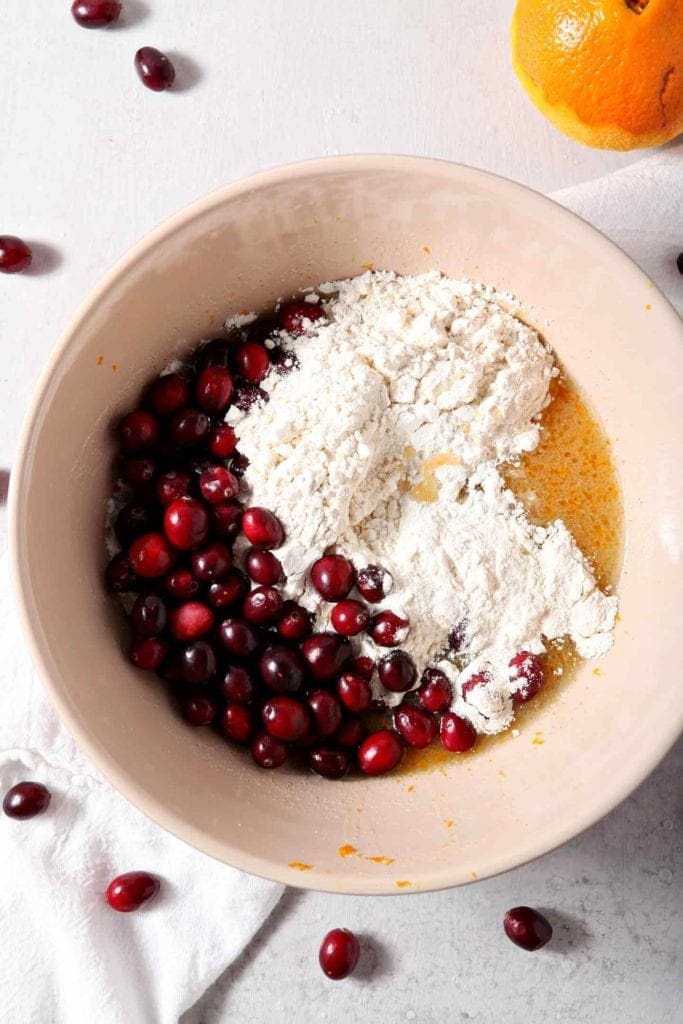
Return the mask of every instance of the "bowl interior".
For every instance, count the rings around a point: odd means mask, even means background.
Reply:
[[[496,177],[453,165],[406,158],[366,157],[316,162],[266,173],[202,199],[146,238],[108,275],[78,314],[42,378],[26,428],[13,488],[13,563],[27,632],[47,687],[70,728],[115,785],[157,821],[191,843],[233,865],[296,885],[363,893],[406,892],[462,883],[514,866],[576,834],[626,796],[664,753],[681,727],[679,618],[683,440],[679,382],[683,375],[683,332],[670,306],[623,254],[588,226],[542,197]],[[246,756],[203,731],[189,729],[171,712],[161,686],[129,667],[120,613],[103,591],[105,501],[110,487],[114,446],[111,426],[152,374],[218,330],[227,315],[263,307],[303,286],[359,273],[368,266],[413,274],[431,268],[497,285],[534,307],[531,315],[598,411],[612,439],[623,486],[628,531],[616,644],[595,676],[589,663],[519,737],[492,746],[485,755],[457,759],[444,771],[331,784],[311,775],[257,771]]]

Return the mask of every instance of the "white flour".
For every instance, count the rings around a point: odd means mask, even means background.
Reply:
[[[322,627],[329,611],[306,582],[311,563],[329,548],[346,554],[358,568],[372,561],[392,574],[395,587],[383,605],[410,618],[410,633],[402,645],[415,659],[418,669],[441,660],[450,628],[468,619],[468,653],[462,673],[449,661],[444,663],[455,691],[454,710],[471,719],[480,732],[498,732],[513,718],[508,663],[519,650],[544,651],[544,641],[569,635],[586,658],[604,653],[611,645],[617,600],[598,591],[589,566],[561,521],[543,529],[533,527],[517,499],[505,487],[496,466],[536,447],[539,439],[538,421],[554,371],[552,354],[536,333],[504,309],[505,298],[479,284],[447,279],[434,272],[410,278],[382,271],[321,288],[329,321],[298,338],[282,337],[296,355],[300,366],[286,376],[269,375],[263,386],[272,399],[248,416],[232,408],[227,419],[237,427],[240,449],[251,461],[246,475],[252,502],[273,509],[284,523],[288,540],[278,553],[288,576],[288,593],[319,612]],[[461,685],[484,666],[492,679],[461,699]],[[402,696],[382,694],[392,704]]]

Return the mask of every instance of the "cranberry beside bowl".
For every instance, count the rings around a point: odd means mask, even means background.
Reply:
[[[107,274],[78,312],[46,365],[27,418],[11,483],[11,561],[23,629],[37,668],[58,711],[86,752],[127,798],[162,826],[203,851],[238,868],[293,885],[344,893],[410,893],[462,884],[512,868],[568,840],[614,807],[653,769],[680,732],[683,710],[679,681],[683,660],[678,634],[683,582],[675,563],[683,542],[683,420],[677,388],[683,373],[683,329],[672,308],[628,258],[590,226],[542,196],[493,175],[445,162],[399,157],[340,157],[276,169],[231,185],[189,206],[146,237]],[[128,662],[125,620],[103,587],[105,502],[111,491],[117,424],[151,377],[219,331],[225,319],[245,309],[258,311],[310,284],[356,275],[366,264],[410,274],[437,267],[451,276],[479,279],[523,298],[572,376],[602,415],[623,484],[627,541],[619,592],[621,621],[613,648],[595,675],[590,662],[515,735],[490,745],[481,756],[456,754],[443,771],[368,777],[353,775],[334,783],[284,764],[278,771],[260,771],[245,752],[206,730],[192,730],[170,707],[163,686]],[[276,744],[260,753],[266,761],[281,756]],[[186,714],[201,717],[207,708],[192,705]]]

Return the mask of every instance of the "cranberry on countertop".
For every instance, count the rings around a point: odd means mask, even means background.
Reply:
[[[510,662],[510,681],[519,684],[512,694],[512,698],[515,703],[525,703],[534,698],[543,686],[544,680],[543,664],[539,655],[523,651],[515,655]]]
[[[340,676],[337,682],[337,694],[340,700],[347,709],[355,713],[362,712],[369,708],[372,700],[372,693],[369,682],[362,677],[349,671],[345,671]]]
[[[278,558],[270,551],[253,548],[247,552],[245,562],[246,572],[255,583],[267,586],[274,586],[282,577],[282,565]]]
[[[211,724],[217,715],[218,707],[216,700],[212,696],[201,694],[197,695],[193,694],[182,696],[179,703],[181,713],[184,719],[190,724],[194,726],[205,726]]]
[[[347,774],[351,766],[351,756],[347,750],[324,746],[317,746],[310,750],[308,757],[308,764],[315,773],[326,779],[337,780]]]
[[[174,554],[165,536],[158,532],[149,532],[136,539],[131,545],[129,551],[129,559],[135,573],[139,576],[146,578],[157,578],[166,574],[170,569],[174,560]]]
[[[224,544],[219,541],[214,541],[192,552],[191,560],[193,574],[201,583],[211,583],[218,582],[226,578],[232,566],[232,555],[230,549]]]
[[[369,734],[358,749],[358,763],[362,773],[370,775],[381,775],[393,770],[401,760],[404,752],[403,744],[399,736],[393,731],[385,729]]]
[[[209,530],[209,518],[207,509],[204,504],[193,498],[184,497],[172,501],[166,508],[164,515],[164,532],[173,546],[181,550],[191,550],[200,546],[206,540]]]
[[[435,713],[441,713],[448,709],[453,700],[452,689],[447,677],[439,670],[432,668],[426,668],[422,675],[420,687],[417,692],[417,696],[420,703],[425,710]]]
[[[171,416],[187,405],[190,393],[190,388],[188,380],[178,373],[168,373],[158,377],[148,388],[145,397],[145,403],[159,416],[164,417]]]
[[[279,645],[272,645],[267,648],[261,656],[258,663],[259,673],[264,684],[270,689],[281,694],[298,692],[303,687],[306,675],[306,663],[298,651]]]
[[[279,318],[282,328],[293,336],[298,336],[304,333],[306,329],[306,321],[313,323],[325,318],[325,312],[319,304],[302,301],[297,301],[284,304],[279,312]]]
[[[213,426],[209,431],[207,445],[211,454],[218,458],[228,458],[235,450],[237,443],[237,439],[233,427],[226,423],[221,423]]]
[[[392,692],[406,692],[412,688],[416,678],[416,670],[412,659],[404,652],[400,650],[393,650],[378,661],[378,674],[380,682],[386,689]]]
[[[308,664],[311,673],[316,680],[324,682],[333,679],[341,671],[352,652],[350,642],[345,638],[333,633],[316,633],[304,640],[301,646],[301,651]]]
[[[213,680],[216,675],[218,662],[214,645],[207,640],[199,639],[189,643],[180,651],[179,664],[181,677],[186,682],[192,684],[203,684]]]
[[[357,964],[360,953],[360,944],[358,938],[350,930],[343,928],[337,928],[330,931],[324,938],[319,951],[319,961],[321,968],[327,977],[333,980],[343,980],[353,972]]]
[[[311,580],[316,590],[326,601],[340,601],[346,598],[354,584],[355,576],[354,568],[351,562],[341,555],[334,554],[324,556],[316,561],[311,568]]]
[[[368,609],[359,600],[347,599],[340,602],[333,607],[330,617],[331,623],[336,632],[346,636],[355,636],[361,633],[367,626],[370,616]]]
[[[282,594],[275,588],[268,586],[259,586],[252,590],[244,600],[242,612],[246,620],[256,625],[265,626],[274,622],[280,614],[283,606]]]
[[[391,575],[378,565],[371,564],[358,571],[357,584],[358,589],[364,598],[371,603],[378,603],[387,597],[391,590],[393,581]]]
[[[307,709],[297,700],[288,696],[275,696],[264,704],[262,710],[262,717],[263,723],[268,733],[278,739],[285,742],[297,742],[305,737],[312,723]]]
[[[444,748],[452,752],[464,753],[473,747],[476,741],[477,733],[472,723],[452,712],[447,712],[442,716],[440,727],[441,742]]]
[[[214,624],[214,615],[210,608],[198,601],[188,601],[171,610],[169,618],[171,632],[175,638],[181,641],[188,641],[196,639],[211,632]]]
[[[518,946],[528,951],[536,951],[545,945],[552,937],[553,931],[550,922],[540,913],[532,908],[525,906],[518,906],[507,911],[504,918],[504,930],[509,939]]]
[[[225,367],[219,366],[208,367],[202,371],[197,382],[195,394],[197,403],[201,409],[210,414],[217,415],[223,414],[228,407],[232,398],[234,388],[232,375]]]
[[[29,819],[43,813],[47,808],[50,802],[51,796],[49,789],[40,783],[29,781],[23,781],[16,784],[8,790],[3,799],[3,812],[9,817],[19,820]]]
[[[27,269],[32,261],[32,253],[30,248],[20,237],[9,235],[0,235],[0,273],[10,274],[19,273]]]
[[[254,715],[250,709],[244,705],[228,701],[218,722],[220,729],[229,739],[238,744],[245,745],[250,743],[254,733],[255,727]]]
[[[71,12],[74,19],[81,27],[92,29],[106,27],[116,22],[121,14],[122,5],[120,0],[74,0],[71,7]]]
[[[325,690],[315,690],[307,695],[306,703],[312,715],[315,729],[319,737],[326,738],[334,734],[342,722],[342,710],[339,702],[333,694]]]
[[[292,600],[284,602],[280,616],[277,623],[277,632],[285,639],[296,641],[304,640],[312,634],[312,615],[304,608]]]
[[[255,627],[237,618],[227,618],[221,624],[218,631],[221,644],[228,652],[239,658],[251,658],[259,648],[259,635]]]
[[[106,891],[106,900],[110,907],[119,912],[128,912],[135,911],[155,897],[160,887],[159,879],[149,873],[140,871],[133,871],[118,876],[111,881]]]
[[[245,510],[242,517],[242,530],[247,539],[255,547],[261,549],[270,549],[279,547],[284,542],[284,530],[278,518],[267,509],[259,507],[250,507]]]
[[[394,723],[397,731],[409,746],[418,749],[423,749],[430,745],[436,738],[438,734],[437,724],[434,718],[423,709],[407,705],[397,709],[394,715]]]
[[[157,444],[160,434],[159,422],[153,414],[143,410],[136,410],[123,417],[119,425],[119,436],[122,446],[126,452],[146,452]]]
[[[238,373],[246,380],[253,383],[260,383],[266,376],[270,368],[270,361],[268,352],[264,346],[254,341],[247,341],[238,347],[235,354],[235,367]]]
[[[151,46],[146,46],[141,48],[136,52],[134,61],[136,70],[143,84],[152,91],[160,92],[170,88],[175,78],[175,69],[172,63],[164,53]]]
[[[385,610],[379,613],[372,619],[368,632],[371,637],[378,646],[395,647],[403,643],[409,634],[409,621],[389,610]]]
[[[251,745],[251,754],[254,761],[259,767],[266,769],[274,769],[282,766],[288,758],[288,748],[286,744],[265,732],[261,732],[254,739]]]

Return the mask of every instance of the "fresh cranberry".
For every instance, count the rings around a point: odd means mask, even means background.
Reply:
[[[234,452],[237,442],[236,436],[233,427],[226,423],[214,425],[210,430],[207,443],[208,450],[215,456],[219,458],[227,458]]]
[[[275,621],[282,609],[283,603],[282,595],[274,587],[262,586],[254,589],[245,599],[243,605],[243,615],[246,620],[256,625],[267,625]]]
[[[221,366],[227,368],[230,364],[232,357],[233,346],[227,338],[217,338],[205,343],[199,349],[195,361],[195,369],[200,375],[207,367],[214,366]]]
[[[519,686],[512,694],[512,698],[515,703],[524,703],[532,699],[542,688],[544,680],[544,674],[542,660],[538,655],[529,652],[523,651],[516,654],[510,662],[510,682],[519,682]]]
[[[202,582],[209,583],[218,582],[226,577],[232,566],[232,556],[228,546],[215,540],[204,547],[193,552],[191,557],[192,565],[192,570],[196,578]]]
[[[274,769],[282,766],[287,759],[288,753],[287,745],[266,732],[260,732],[254,739],[251,746],[251,754],[254,761],[259,767],[267,769]]]
[[[247,470],[250,464],[248,458],[242,453],[235,451],[230,461],[230,467],[232,472],[239,478],[243,477]]]
[[[146,393],[145,400],[146,404],[159,416],[165,417],[174,414],[187,405],[190,391],[189,384],[186,378],[177,373],[168,373],[159,377],[151,384]]]
[[[451,686],[446,676],[438,670],[433,668],[426,668],[421,677],[421,684],[417,692],[418,699],[423,708],[433,713],[440,713],[446,711],[452,702],[453,697]]]
[[[206,695],[199,695],[189,694],[181,698],[179,706],[182,715],[189,724],[196,726],[205,726],[211,724],[214,720],[218,711],[218,706],[216,701],[213,697]]]
[[[139,595],[133,606],[130,615],[133,627],[140,637],[154,637],[162,633],[165,628],[167,616],[166,607],[162,599],[155,594]]]
[[[251,548],[247,553],[245,563],[247,573],[254,582],[261,585],[271,586],[277,583],[282,577],[282,566],[280,561],[272,552],[255,548]]]
[[[175,78],[175,70],[173,64],[165,54],[150,45],[141,48],[136,52],[134,61],[136,70],[143,84],[151,90],[159,92],[170,88]]]
[[[39,783],[28,781],[24,781],[16,784],[8,790],[3,799],[3,812],[9,817],[21,820],[32,818],[44,812],[50,803],[51,793],[45,786]]]
[[[193,640],[205,635],[213,629],[214,617],[212,611],[204,604],[198,601],[188,601],[171,610],[169,618],[171,632],[176,639],[183,641]]]
[[[209,586],[207,598],[210,605],[215,608],[220,609],[231,607],[242,601],[249,589],[249,582],[239,570],[232,569],[224,579]]]
[[[184,497],[189,497],[191,485],[191,478],[189,474],[182,470],[169,470],[160,475],[156,483],[156,495],[161,505],[167,506],[174,501]]]
[[[243,666],[232,666],[226,673],[220,685],[220,691],[226,699],[247,705],[253,703],[257,690],[253,677]]]
[[[250,743],[255,729],[255,720],[252,711],[243,704],[227,702],[218,723],[222,732],[233,742],[244,745]]]
[[[270,368],[270,362],[267,350],[264,346],[254,341],[247,341],[238,347],[235,354],[235,366],[239,374],[247,381],[258,383],[265,378]]]
[[[106,891],[106,900],[110,907],[119,912],[133,912],[148,902],[158,893],[160,886],[159,879],[149,873],[140,871],[133,871],[118,876],[111,881]]]
[[[411,689],[416,679],[416,671],[413,661],[404,651],[394,650],[379,660],[378,666],[378,674],[381,684],[388,690],[392,692],[405,692]]]
[[[391,591],[393,581],[391,575],[378,565],[371,564],[360,570],[357,579],[357,587],[364,598],[371,603],[376,603],[385,599]]]
[[[236,497],[239,491],[239,480],[225,467],[216,466],[208,469],[201,473],[199,479],[199,486],[204,500],[211,504],[220,504],[231,500]]]
[[[488,672],[483,671],[473,675],[470,679],[465,682],[462,687],[462,696],[466,699],[468,694],[470,693],[478,687],[490,684],[491,678]]]
[[[300,301],[284,304],[279,312],[279,318],[282,328],[291,335],[300,337],[308,328],[308,320],[312,324],[326,317],[321,305]]]
[[[400,737],[393,731],[385,729],[370,734],[363,742],[358,751],[358,763],[362,772],[369,775],[378,775],[386,773],[394,769],[402,758],[404,749]]]
[[[387,610],[381,612],[373,618],[368,633],[377,645],[385,647],[394,647],[403,643],[408,636],[409,628],[408,620]]]
[[[446,712],[441,719],[440,732],[441,742],[444,748],[452,752],[465,753],[476,743],[477,733],[472,723],[452,712]]]
[[[182,568],[178,568],[171,571],[163,580],[163,586],[166,593],[173,598],[177,600],[187,600],[198,595],[200,588],[198,581],[196,580],[190,570]]]
[[[164,519],[164,530],[169,540],[174,547],[183,550],[191,550],[200,546],[206,540],[209,530],[209,519],[207,510],[201,502],[191,498],[179,498],[170,503],[165,510]]]
[[[341,725],[332,738],[334,743],[344,747],[353,748],[358,747],[366,736],[366,729],[361,718],[356,715],[348,715],[342,721]]]
[[[233,404],[244,413],[251,411],[256,406],[260,406],[269,401],[269,395],[260,387],[255,383],[247,381],[241,381],[236,387],[234,395]]]
[[[112,558],[107,567],[106,572],[106,583],[109,589],[115,593],[122,593],[139,590],[139,580],[134,571],[127,554],[122,551]]]
[[[417,749],[422,749],[427,747],[436,739],[438,732],[436,721],[428,712],[413,706],[406,706],[398,708],[394,716],[394,724],[397,731],[408,745]]]
[[[149,506],[135,503],[130,503],[122,508],[117,516],[114,526],[114,531],[118,541],[124,547],[129,547],[135,539],[153,530],[157,523],[157,518]]]
[[[244,511],[242,519],[242,530],[248,541],[255,547],[261,549],[270,549],[279,547],[284,542],[284,531],[282,525],[277,517],[267,509],[259,507],[250,507]]]
[[[528,951],[535,951],[546,945],[552,936],[553,930],[549,921],[539,912],[527,906],[518,906],[507,911],[504,918],[504,929],[507,936],[514,944]]]
[[[121,0],[73,0],[71,11],[73,18],[82,27],[90,29],[105,27],[117,21],[121,12]]]
[[[166,642],[158,638],[135,637],[131,642],[130,651],[130,660],[138,669],[149,671],[156,671],[160,667],[166,656],[168,648]]]
[[[277,625],[277,631],[282,637],[290,640],[299,641],[304,640],[312,634],[312,616],[307,610],[293,601],[285,601]]]
[[[367,656],[361,655],[353,658],[349,661],[346,667],[348,671],[368,681],[372,679],[376,666],[375,661]]]
[[[324,938],[319,951],[319,963],[326,976],[333,980],[343,980],[351,974],[357,965],[360,953],[360,945],[357,937],[350,930],[343,928],[337,928],[330,931]]]
[[[448,635],[448,640],[449,646],[453,651],[457,653],[466,649],[468,641],[469,622],[467,618],[462,618],[453,626]]]
[[[209,511],[210,520],[213,531],[218,537],[229,538],[237,536],[241,529],[243,509],[240,503],[236,501],[232,501],[210,506]]]
[[[340,601],[346,598],[354,584],[355,572],[352,563],[343,556],[333,554],[324,556],[316,561],[311,568],[311,580],[318,593],[325,599],[329,601]]]
[[[165,537],[160,532],[149,532],[136,539],[131,545],[129,551],[130,562],[137,575],[147,578],[155,578],[165,575],[169,570],[173,562],[173,553]]]
[[[303,685],[306,673],[306,665],[300,654],[296,651],[286,647],[273,645],[268,647],[259,660],[259,673],[266,686],[278,693],[293,693],[299,691]]]
[[[207,413],[218,415],[224,413],[230,403],[233,392],[233,381],[232,376],[228,370],[221,366],[215,366],[204,369],[199,377],[196,388],[196,399],[199,406]]]
[[[217,670],[217,660],[215,648],[211,643],[205,640],[194,640],[183,648],[180,655],[180,674],[185,681],[192,684],[200,684],[208,682],[215,677]]]
[[[351,759],[347,750],[339,749],[333,747],[317,746],[310,750],[308,757],[309,766],[317,774],[327,779],[338,780],[348,773],[351,766]]]
[[[158,676],[168,682],[174,684],[182,682],[183,678],[182,669],[182,651],[177,648],[171,648],[162,664],[157,671]]]
[[[185,407],[173,415],[169,427],[169,437],[174,444],[182,448],[189,448],[200,444],[207,435],[209,428],[209,419],[205,412],[191,407]]]
[[[263,705],[262,712],[262,719],[267,732],[276,738],[285,742],[296,742],[305,736],[311,724],[308,712],[300,702],[288,696],[277,696],[272,698]]]
[[[157,471],[157,463],[155,459],[149,456],[144,456],[128,456],[123,459],[121,471],[123,479],[133,487],[137,488],[145,486],[153,481]]]
[[[301,651],[308,664],[313,677],[320,682],[330,680],[338,675],[351,655],[351,646],[348,640],[333,633],[317,633],[306,639],[301,646]]]
[[[330,615],[332,627],[339,633],[346,636],[356,636],[366,628],[369,620],[369,611],[361,602],[351,599],[347,599],[335,605]]]
[[[158,421],[154,415],[144,410],[135,410],[124,417],[119,426],[119,436],[124,450],[128,452],[143,452],[152,449],[158,442],[160,434]]]
[[[353,712],[362,712],[369,708],[372,697],[372,693],[369,682],[365,679],[349,671],[342,673],[337,683],[337,695],[347,709]]]
[[[325,738],[331,736],[340,726],[342,719],[342,712],[340,704],[336,697],[328,691],[322,690],[315,690],[307,696],[306,701],[313,718],[314,726],[318,736]]]
[[[7,235],[0,235],[0,272],[9,274],[22,272],[28,268],[32,261],[32,253],[30,247],[21,239],[15,236]]]
[[[236,618],[228,618],[222,622],[219,628],[219,637],[222,644],[230,653],[243,658],[248,658],[255,654],[259,646],[259,634],[253,626]]]

